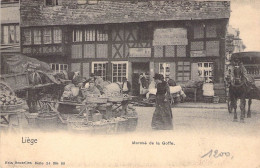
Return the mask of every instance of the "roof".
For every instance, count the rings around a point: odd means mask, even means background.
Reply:
[[[76,0],[63,0],[63,4],[60,6],[49,7],[44,5],[42,0],[23,0],[21,3],[21,27],[32,26],[61,25],[76,25],[95,24],[118,23],[140,22],[174,20],[193,20],[216,19],[230,18],[230,1],[218,1],[178,0],[168,0],[154,1],[142,0],[141,2],[136,0],[104,0],[100,1],[96,4],[88,5],[90,4],[78,5]]]
[[[260,58],[260,52],[251,51],[249,52],[245,52],[233,53],[231,57],[231,59],[238,58],[251,58],[249,59],[254,58]]]

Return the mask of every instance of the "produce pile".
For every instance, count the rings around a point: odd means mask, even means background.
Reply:
[[[1,111],[6,112],[18,109],[23,103],[22,99],[19,98],[15,96],[15,95],[11,88],[6,84],[1,82],[0,85],[0,103]]]
[[[1,106],[14,105],[21,104],[22,102],[22,100],[18,98],[10,92],[8,91],[4,91],[6,92],[1,92],[0,95],[0,104]]]

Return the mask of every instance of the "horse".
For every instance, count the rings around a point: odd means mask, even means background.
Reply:
[[[233,108],[234,110],[234,116],[233,121],[236,122],[237,122],[237,111],[236,113],[237,105],[237,100],[240,99],[240,107],[241,113],[240,118],[240,122],[244,123],[245,113],[246,98],[248,98],[248,110],[247,117],[250,118],[251,116],[251,111],[250,109],[252,101],[250,94],[251,89],[248,82],[246,76],[245,78],[245,73],[241,64],[235,64],[233,67],[233,79],[231,79],[229,87],[229,93],[231,104],[230,103],[231,107],[230,113]]]

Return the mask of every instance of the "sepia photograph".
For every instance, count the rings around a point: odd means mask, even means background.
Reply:
[[[1,0],[0,9],[0,37],[1,41],[0,60],[0,168],[154,168],[234,168],[260,168],[260,10],[260,1],[256,0]]]

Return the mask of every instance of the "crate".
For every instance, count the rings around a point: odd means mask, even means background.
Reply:
[[[213,103],[217,104],[217,102],[218,104],[220,99],[219,96],[213,96]]]
[[[204,103],[212,103],[213,101],[213,97],[211,96],[204,96]]]
[[[27,121],[29,126],[32,127],[36,127],[37,126],[36,123],[36,119],[38,115],[38,113],[25,113],[25,117]]]
[[[111,102],[122,102],[124,97],[123,98],[123,94],[121,93],[115,92],[111,92],[113,93],[107,93],[106,96],[108,97],[108,101]]]
[[[93,94],[88,94],[86,97],[86,102],[89,103],[107,103],[108,99],[107,97],[101,97],[101,95]]]

